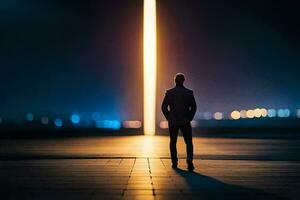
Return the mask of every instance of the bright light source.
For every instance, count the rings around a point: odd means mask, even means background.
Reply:
[[[258,108],[257,107],[254,111],[254,117],[259,118],[262,116],[262,113],[260,109]]]
[[[238,111],[233,111],[231,114],[231,118],[235,120],[237,120],[241,118],[240,112]]]
[[[274,109],[268,109],[268,117],[273,118],[271,117],[276,117],[276,110]]]
[[[62,119],[55,119],[54,123],[56,127],[62,127],[63,126],[63,122]]]
[[[96,127],[99,128],[107,129],[118,130],[121,128],[121,122],[117,120],[105,120],[101,121],[97,121],[96,123]]]
[[[156,0],[144,0],[144,73],[144,131],[144,135],[155,135],[155,125],[156,91],[156,81],[157,59],[157,41],[156,36],[157,38],[156,25]]]
[[[241,110],[240,113],[241,118],[245,119],[246,117],[247,119],[247,111],[245,110]]]
[[[246,112],[247,118],[253,119],[251,118],[254,118],[254,110],[249,110]]]
[[[261,111],[261,116],[263,117],[267,117],[268,113],[268,111],[264,108],[260,109]]]
[[[278,116],[281,118],[285,118],[290,117],[290,110],[288,109],[279,109],[278,112]]]
[[[167,129],[168,127],[168,121],[161,121],[160,124],[160,128],[163,129]]]
[[[79,123],[81,119],[79,115],[77,114],[73,114],[72,113],[71,118],[72,123],[77,124]]]
[[[223,118],[223,113],[219,112],[217,112],[214,114],[214,118],[217,120],[222,120]]]
[[[124,128],[131,128],[136,129],[141,128],[142,125],[140,121],[123,121],[123,123],[122,124]]]

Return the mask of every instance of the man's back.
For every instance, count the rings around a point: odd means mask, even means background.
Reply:
[[[183,125],[190,122],[193,118],[196,110],[196,105],[193,93],[193,91],[188,89],[183,86],[175,86],[175,87],[166,91],[166,94],[164,100],[162,104],[162,109],[163,113],[169,122],[169,124],[176,125]]]

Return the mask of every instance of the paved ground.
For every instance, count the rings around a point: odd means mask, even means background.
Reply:
[[[300,197],[300,161],[299,157],[300,140],[275,140],[195,138],[194,142],[196,157],[195,161],[196,169],[193,173],[185,171],[186,166],[184,159],[180,159],[178,170],[173,170],[170,166],[167,137],[153,137],[133,136],[131,137],[113,137],[34,140],[0,140],[0,185],[1,195],[6,199],[152,199],[296,199]],[[178,142],[179,155],[183,157],[185,152],[182,137]]]

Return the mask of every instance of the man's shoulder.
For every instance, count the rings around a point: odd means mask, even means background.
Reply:
[[[193,93],[193,90],[186,88],[185,88],[187,92],[192,93]]]
[[[180,88],[174,87],[172,88],[170,88],[166,90],[166,93],[169,94],[175,93],[179,91],[183,91],[190,94],[193,94],[193,90],[189,89],[184,87],[179,89]]]
[[[174,92],[176,88],[174,87],[172,88],[170,88],[166,90],[166,93],[170,93]]]

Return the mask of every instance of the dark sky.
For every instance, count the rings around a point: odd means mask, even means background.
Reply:
[[[14,116],[29,112],[48,112],[58,114],[66,114],[74,111],[90,113],[97,110],[106,119],[142,119],[142,0],[75,0],[71,1],[53,0],[8,0],[0,2],[0,116]],[[179,71],[186,74],[187,81],[186,85],[194,90],[200,112],[209,111],[230,111],[234,109],[245,109],[257,107],[278,108],[284,107],[295,109],[300,107],[299,78],[300,71],[299,64],[300,29],[298,7],[294,1],[253,0],[249,1],[227,0],[158,0],[158,104],[158,108],[165,89],[171,87],[174,74]],[[161,114],[157,115],[161,120]]]

